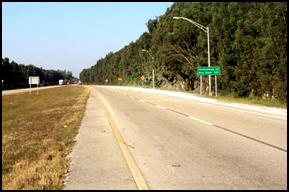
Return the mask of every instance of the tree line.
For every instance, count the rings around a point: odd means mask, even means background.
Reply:
[[[9,62],[9,58],[2,58],[1,72],[2,84],[2,90],[8,89],[25,88],[29,87],[28,80],[30,75],[31,76],[39,76],[40,78],[40,82],[41,86],[53,85],[57,85],[58,84],[60,79],[66,79],[72,81],[76,80],[76,78],[72,76],[72,72],[64,70],[48,70],[40,68],[30,64],[30,65],[19,64],[14,61]]]
[[[240,97],[256,96],[271,99],[276,99],[287,102],[287,2],[267,2],[263,3],[243,2],[177,2],[167,9],[164,15],[148,20],[147,25],[148,31],[143,33],[138,39],[114,53],[109,53],[103,58],[97,61],[95,65],[87,69],[83,69],[79,79],[85,83],[119,85],[130,84],[148,86],[152,84],[152,70],[156,71],[155,76],[156,87],[172,87],[187,90],[198,90],[200,82],[197,73],[197,66],[207,66],[207,34],[187,21],[173,19],[174,16],[185,17],[210,28],[210,38],[211,66],[221,66],[221,74],[218,78],[218,91],[225,95],[230,95]],[[208,78],[204,76],[203,89],[208,93]],[[214,80],[211,86],[214,92]]]

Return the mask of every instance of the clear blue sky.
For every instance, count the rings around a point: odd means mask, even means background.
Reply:
[[[131,42],[137,40],[141,34],[147,30],[146,23],[148,20],[164,14],[167,8],[174,4],[171,2],[122,2],[118,3],[114,2],[104,3],[99,2],[81,3],[74,2],[66,3],[58,3],[54,2],[46,3],[35,3],[7,2],[2,4],[2,58],[6,57],[20,64],[30,64],[47,69],[58,69],[71,71],[75,77],[78,77],[82,69],[87,68],[95,64],[98,59],[102,58],[111,51],[115,52]]]

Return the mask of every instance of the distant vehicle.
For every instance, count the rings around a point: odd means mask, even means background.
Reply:
[[[70,83],[71,82],[67,79],[61,80],[63,79],[59,80],[59,85],[69,85]]]
[[[70,81],[66,79],[63,81],[63,85],[69,85],[70,83]]]

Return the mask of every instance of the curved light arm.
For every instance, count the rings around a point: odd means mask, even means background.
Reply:
[[[207,33],[208,32],[207,27],[204,26],[196,22],[184,17],[173,17],[173,19],[182,19],[187,21],[193,24],[202,30]]]
[[[182,19],[187,21],[193,24],[199,28],[200,29],[207,33],[208,50],[208,67],[210,67],[210,46],[209,41],[210,43],[209,36],[209,28],[208,26],[206,27],[198,23],[196,23],[196,22],[184,17],[173,17],[173,19]],[[211,77],[209,74],[209,94],[211,97]]]
[[[154,58],[148,50],[144,49],[142,49],[143,52],[147,52],[151,57],[153,61]]]

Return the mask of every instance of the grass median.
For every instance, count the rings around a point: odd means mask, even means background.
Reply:
[[[65,86],[63,87],[43,90],[39,91],[39,96],[34,91],[31,95],[27,92],[10,95],[2,96],[2,189],[63,189],[64,176],[68,169],[69,162],[66,156],[70,153],[75,142],[74,138],[77,135],[81,120],[84,114],[86,102],[89,94],[89,89],[82,86]]]

